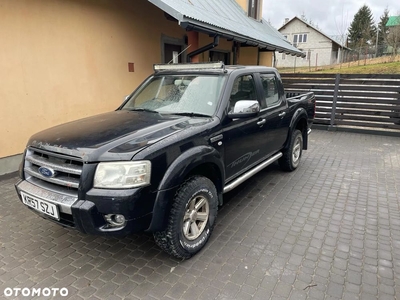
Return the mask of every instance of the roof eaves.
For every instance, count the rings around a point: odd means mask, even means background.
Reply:
[[[202,10],[197,8],[194,4],[199,5],[206,5],[208,1],[198,2],[192,1],[190,7],[186,2],[184,6],[179,1],[163,0],[147,0],[151,3],[178,20],[179,25],[186,29],[190,24],[196,26],[204,32],[211,34],[218,34],[229,39],[247,42],[261,48],[269,48],[285,50],[300,56],[304,54],[279,37],[271,30],[266,30],[264,23],[249,18],[237,7],[232,5],[226,8],[231,13],[233,17],[229,16],[224,16],[220,18],[215,18],[215,13]],[[234,2],[229,2],[229,4],[234,4]]]
[[[231,39],[238,42],[263,49],[267,49],[272,51],[276,51],[287,52],[293,55],[300,56],[304,56],[304,54],[299,50],[283,39],[282,42],[286,43],[285,47],[277,45],[249,37],[244,35],[220,28],[212,26],[212,25],[188,18],[183,17],[183,19],[180,23],[181,26],[186,29],[194,29],[194,27],[199,31],[208,34],[217,34],[223,37]]]

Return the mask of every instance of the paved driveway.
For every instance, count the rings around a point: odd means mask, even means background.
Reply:
[[[315,299],[400,299],[400,138],[346,133],[315,131],[311,135],[310,150],[304,152],[303,161],[298,170],[292,173],[281,172],[277,165],[270,166],[226,196],[226,203],[220,211],[215,230],[206,248],[191,260],[181,261],[169,257],[158,249],[150,235],[140,234],[121,239],[87,236],[51,223],[28,211],[18,200],[13,188],[14,179],[0,181],[0,297],[4,297],[5,288],[68,288],[68,297],[75,299]]]

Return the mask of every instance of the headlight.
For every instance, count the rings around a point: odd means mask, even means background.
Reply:
[[[151,166],[151,161],[127,161],[125,162],[113,162],[99,163],[96,170],[94,180],[94,187],[99,188],[121,189],[126,188],[131,188],[143,186],[150,184]]]

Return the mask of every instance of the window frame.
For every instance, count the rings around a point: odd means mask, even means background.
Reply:
[[[294,34],[293,37],[293,44],[306,43],[307,43],[308,37],[308,33],[300,33],[298,34]]]
[[[266,104],[267,104],[266,108],[260,110],[260,111],[264,111],[276,108],[282,105],[283,102],[281,92],[277,83],[278,83],[278,78],[275,73],[259,73],[258,75],[261,88],[262,98],[265,99]],[[268,106],[268,104],[266,100],[265,93],[264,89],[262,85],[263,76],[269,77],[270,78],[274,78],[275,80],[276,90],[277,88],[278,101],[275,105],[271,106]],[[260,102],[260,107],[262,107],[261,103]]]
[[[241,99],[244,100],[255,100],[259,103],[260,107],[260,111],[261,109],[260,94],[258,84],[258,80],[259,76],[256,75],[258,74],[251,72],[248,73],[245,73],[239,74],[233,79],[233,83],[231,89],[229,93],[229,98],[227,108],[228,110],[228,112],[231,105],[231,100],[232,92],[234,87],[235,81],[239,78],[246,76],[251,76],[253,80],[255,92],[256,99]],[[236,100],[239,101],[241,100]]]
[[[248,4],[247,8],[248,8],[247,14],[249,18],[250,17],[256,20],[260,19],[259,18],[259,12],[260,4],[260,0],[248,0]],[[254,11],[253,8],[253,3],[254,5]]]

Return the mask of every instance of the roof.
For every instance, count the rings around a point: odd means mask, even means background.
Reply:
[[[400,16],[390,16],[385,26],[388,27],[399,26],[400,24]]]
[[[323,32],[312,25],[306,22],[299,18],[300,17],[295,16],[290,20],[279,28],[278,31],[285,28],[287,25],[295,20],[297,20],[303,23],[317,32],[327,38],[332,41],[332,43],[336,44],[340,47],[342,47],[348,49],[346,46],[342,45],[336,41],[335,40],[324,33]]]
[[[233,0],[147,0],[179,21],[180,26],[188,30],[194,30],[210,34],[217,34],[225,38],[230,39],[253,46],[272,51],[277,51],[299,56],[303,56],[302,52],[294,47],[275,29],[265,21],[258,21],[248,17],[242,8]]]

